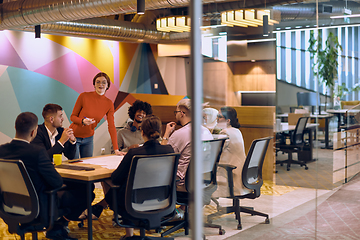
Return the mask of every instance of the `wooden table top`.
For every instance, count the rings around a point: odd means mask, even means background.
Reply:
[[[112,173],[115,169],[111,169],[95,164],[90,164],[86,163],[86,160],[94,160],[106,161],[106,158],[110,156],[113,157],[116,155],[101,155],[103,156],[99,156],[88,158],[87,158],[78,159],[82,161],[82,162],[67,163],[67,161],[64,161],[64,164],[70,165],[83,166],[95,168],[95,170],[88,171],[82,170],[74,170],[70,169],[56,168],[56,169],[63,178],[73,179],[77,180],[88,181],[99,181],[105,179],[110,178]],[[120,158],[122,159],[122,157],[118,157]],[[119,160],[119,164],[120,162],[121,160]]]
[[[296,126],[297,125],[290,125],[287,123],[281,123],[281,129],[275,132],[278,133],[287,131],[291,131],[295,130]],[[320,124],[312,123],[308,123],[306,126],[306,128],[314,128],[318,125]]]

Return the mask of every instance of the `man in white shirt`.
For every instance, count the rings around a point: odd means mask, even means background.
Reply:
[[[31,143],[44,147],[49,155],[50,159],[52,159],[54,154],[63,154],[69,159],[73,159],[75,155],[76,148],[76,139],[73,133],[73,129],[69,128],[63,128],[62,126],[64,118],[63,117],[63,111],[62,107],[56,104],[47,104],[43,109],[42,115],[44,119],[44,123],[38,126],[37,134],[35,138]]]
[[[191,157],[191,103],[190,99],[181,99],[177,104],[176,111],[174,111],[176,122],[171,122],[167,124],[165,132],[161,144],[165,145],[168,144],[172,146],[175,152],[181,154],[179,160],[177,173],[177,177],[180,181],[177,182],[177,191],[186,191],[184,183],[185,181],[185,177]],[[208,129],[202,126],[201,125],[202,135],[202,140],[209,140],[213,139],[213,137]],[[175,131],[174,132],[177,123],[183,127]]]

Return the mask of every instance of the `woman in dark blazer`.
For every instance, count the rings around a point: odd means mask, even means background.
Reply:
[[[162,145],[157,141],[161,134],[161,129],[162,123],[158,116],[151,115],[146,117],[143,121],[141,126],[141,130],[142,136],[145,142],[143,146],[136,148],[130,149],[123,159],[120,164],[117,168],[112,174],[111,178],[113,183],[120,186],[120,190],[117,197],[118,201],[117,203],[119,215],[126,216],[125,203],[125,192],[127,180],[133,156],[138,155],[152,155],[161,154],[174,153],[173,148],[169,145]],[[108,191],[105,196],[105,199],[111,209],[112,203],[112,191]],[[126,228],[126,237],[133,236],[133,228]]]

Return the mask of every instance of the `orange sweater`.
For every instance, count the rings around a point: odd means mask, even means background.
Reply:
[[[105,96],[97,94],[94,90],[94,92],[84,92],[80,94],[76,102],[72,113],[70,119],[73,122],[70,127],[74,130],[75,137],[84,138],[89,137],[94,135],[94,130],[98,124],[105,115],[107,116],[108,128],[114,148],[114,150],[118,150],[117,137],[116,130],[114,122],[114,109],[113,102]],[[85,117],[95,119],[95,123],[87,126],[83,126],[82,121]]]

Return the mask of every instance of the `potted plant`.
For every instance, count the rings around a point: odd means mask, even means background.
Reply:
[[[345,83],[340,84],[342,85],[337,85],[337,88],[335,93],[335,97],[339,99],[340,100],[345,100],[344,97],[350,92],[348,88],[346,87]]]
[[[338,74],[337,70],[338,66],[338,49],[342,50],[342,48],[338,41],[338,37],[333,34],[333,32],[329,32],[327,39],[325,42],[325,47],[323,48],[322,44],[322,40],[319,33],[316,40],[314,36],[314,32],[313,29],[310,33],[309,46],[308,50],[311,58],[314,62],[312,69],[314,74],[321,82],[325,84],[326,88],[326,96],[328,95],[328,89],[333,93],[333,88],[335,84],[335,79],[337,79]],[[325,109],[326,111],[327,100],[327,96],[325,98]]]
[[[345,83],[340,84],[342,85],[337,85],[336,90],[334,95],[335,99],[335,101],[338,101],[338,105],[340,106],[340,101],[344,101],[345,100],[345,96],[348,95],[353,92],[358,92],[360,89],[360,84],[357,84],[353,87],[349,89],[350,88],[347,88]]]

